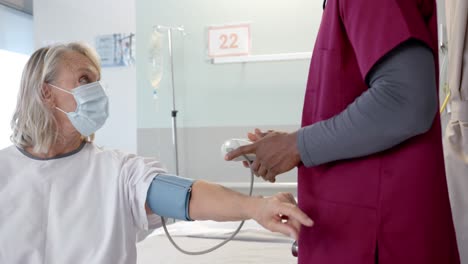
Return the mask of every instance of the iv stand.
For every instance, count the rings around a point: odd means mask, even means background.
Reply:
[[[175,99],[175,92],[174,69],[173,46],[173,41],[172,37],[173,31],[176,31],[184,33],[184,27],[182,26],[174,27],[158,25],[156,28],[159,32],[167,32],[168,36],[168,46],[170,59],[171,69],[171,75],[172,97],[172,109],[171,113],[172,123],[172,137],[174,149],[175,169],[176,175],[179,175],[179,167],[178,148],[177,125],[177,116],[178,110],[176,110]]]

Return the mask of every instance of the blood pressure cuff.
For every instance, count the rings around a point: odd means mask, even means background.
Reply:
[[[193,220],[189,217],[189,205],[191,194],[191,190],[194,180],[180,177],[179,176],[164,174],[158,174],[153,180],[148,190],[146,201],[152,212],[160,216],[182,220],[191,221]]]

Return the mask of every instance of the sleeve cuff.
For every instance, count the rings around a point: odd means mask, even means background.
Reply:
[[[307,167],[311,167],[316,165],[311,156],[308,147],[310,144],[306,141],[308,140],[306,131],[307,127],[304,127],[298,130],[297,143],[302,163]]]
[[[138,204],[136,212],[135,212],[137,215],[136,219],[139,219],[137,226],[142,230],[148,230],[157,227],[157,224],[153,223],[149,221],[145,206],[145,202],[144,201],[146,201],[147,191],[153,180],[153,177],[147,177],[141,184],[139,187],[137,194],[138,198],[135,200],[139,201],[143,201]]]

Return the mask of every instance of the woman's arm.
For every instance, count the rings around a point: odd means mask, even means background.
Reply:
[[[195,220],[235,221],[249,219],[253,219],[267,229],[274,232],[279,232],[294,238],[297,238],[301,225],[312,226],[313,223],[311,219],[297,207],[293,196],[288,193],[280,193],[268,198],[258,197],[250,197],[234,191],[220,185],[210,183],[203,181],[195,181],[192,187],[192,194],[189,207],[189,213],[191,218]]]
[[[251,197],[229,189],[220,185],[198,180],[194,181],[184,178],[168,175],[158,175],[155,179],[149,189],[146,208],[148,214],[154,213],[158,215],[169,217],[172,215],[186,215],[185,217],[178,217],[181,219],[204,220],[225,221],[238,221],[242,220],[253,219],[268,230],[275,232],[279,232],[291,237],[297,238],[301,225],[312,226],[313,224],[312,220],[297,207],[293,196],[289,193],[279,193],[271,197],[266,198],[260,197]],[[189,194],[189,202],[184,206],[184,193]],[[177,191],[181,185],[185,185],[185,191]],[[165,181],[157,178],[165,177]],[[173,185],[165,185],[172,181]],[[188,207],[188,215],[184,213]]]

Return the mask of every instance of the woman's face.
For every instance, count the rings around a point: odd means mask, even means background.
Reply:
[[[99,79],[99,75],[98,71],[91,61],[85,56],[77,52],[67,52],[60,63],[57,78],[50,84],[52,84],[65,90],[70,91],[79,86],[98,81]],[[63,135],[76,134],[80,135],[73,126],[66,115],[54,107],[57,107],[66,112],[73,112],[76,110],[77,104],[72,94],[70,94],[55,88],[49,84],[48,88],[50,89],[53,111],[59,126],[59,131],[63,133]]]

